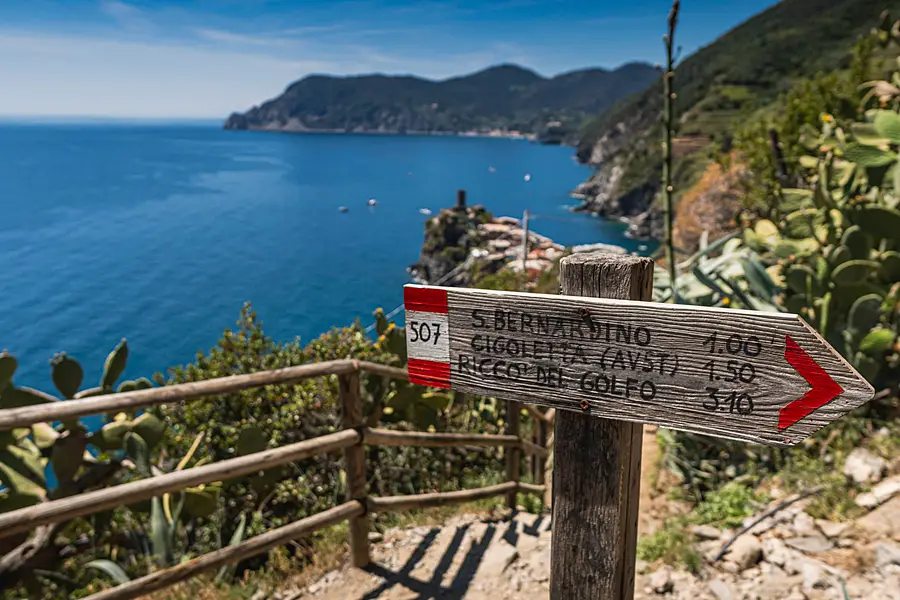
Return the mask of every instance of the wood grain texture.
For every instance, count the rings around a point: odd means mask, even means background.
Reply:
[[[407,349],[409,358],[439,362],[449,362],[449,347],[447,331],[447,315],[428,312],[421,312],[408,309],[405,313]],[[423,322],[427,329],[420,331],[419,327]]]
[[[360,444],[344,447],[344,466],[346,474],[346,499],[360,501],[364,506],[368,495],[365,462],[365,451],[360,435]],[[341,417],[342,427],[346,430],[363,427],[363,405],[360,393],[359,373],[357,371],[339,376],[339,394],[341,406]],[[367,566],[370,562],[368,541],[369,523],[368,516],[364,514],[349,519],[349,534],[352,565],[359,568]]]
[[[531,484],[520,482],[518,482],[518,491],[524,493],[529,493],[534,494],[539,496],[543,496],[545,489],[544,485]]]
[[[400,511],[464,503],[507,494],[511,491],[515,491],[518,487],[517,482],[511,481],[487,487],[459,491],[383,497],[369,497],[368,502],[369,512]]]
[[[58,421],[109,412],[113,413],[159,405],[164,403],[183,402],[270,385],[291,383],[314,377],[319,377],[359,371],[408,381],[408,375],[405,369],[361,361],[341,359],[260,372],[226,377],[143,390],[55,402],[36,406],[0,410],[0,431],[20,427],[25,427],[35,423]]]
[[[128,505],[157,496],[195,486],[252,474],[283,464],[338,450],[361,443],[361,436],[356,430],[344,430],[312,439],[236,458],[122,484],[5,513],[0,514],[0,538],[32,530],[36,527],[98,512],[119,506]]]
[[[642,426],[636,423],[599,418],[564,410],[555,414],[555,436],[553,486],[553,530],[551,558],[550,599],[555,600],[630,600],[633,596],[639,496]],[[560,285],[563,294],[640,300],[650,298],[654,263],[650,259],[605,255],[581,256],[563,258],[560,267]]]
[[[618,419],[646,423],[725,438],[787,446],[795,444],[873,397],[874,389],[802,319],[795,315],[605,299],[448,288],[451,387],[457,390]],[[785,358],[788,336],[843,389],[838,396],[787,428],[779,429],[779,414],[788,403],[804,397],[812,386]],[[587,266],[587,281],[605,275],[602,268]]]
[[[521,459],[520,444],[516,447],[511,447],[506,449],[506,473],[508,481],[518,482],[520,478]],[[509,434],[519,439],[520,433],[520,420],[521,404],[511,400],[507,400],[506,427]],[[513,489],[507,495],[507,504],[512,510],[516,510],[517,503],[516,500],[517,490]]]
[[[527,453],[543,457],[547,456],[548,450],[511,435],[436,433],[365,428],[363,432],[363,443],[369,445],[431,447],[462,447],[469,446],[492,447],[500,446],[507,447],[517,447]]]
[[[360,372],[363,373],[380,375],[404,381],[408,381],[408,373],[406,369],[375,363],[364,361],[351,361],[356,363]]]
[[[110,589],[89,596],[86,600],[128,600],[141,597],[194,577],[203,572],[240,561],[263,553],[297,539],[305,535],[365,513],[365,506],[357,501],[351,501],[285,526],[261,534],[234,546],[229,546],[204,555],[173,567],[161,570]]]
[[[363,431],[365,444],[391,446],[442,447],[451,447],[470,446],[493,447],[499,446],[512,447],[520,445],[520,440],[512,435],[435,433],[412,431],[401,431],[381,429],[367,429]]]
[[[550,453],[546,449],[548,438],[548,434],[549,424],[545,421],[539,421],[536,425],[537,430],[536,437],[537,445],[546,451],[543,455],[534,454],[532,459],[535,465],[534,472],[534,477],[536,482],[541,485],[545,483],[546,467],[546,460]]]
[[[519,447],[524,453],[538,457],[544,457],[548,456],[549,452],[546,448],[520,438],[520,442]]]

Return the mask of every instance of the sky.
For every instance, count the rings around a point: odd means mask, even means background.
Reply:
[[[289,83],[312,73],[344,75],[365,73],[410,74],[437,79],[473,72],[498,63],[517,63],[549,76],[584,67],[614,68],[635,59],[655,64],[664,59],[662,40],[671,0],[495,0],[491,1],[305,0],[1,0],[0,11],[0,116],[50,116],[178,118],[222,118],[280,94]],[[774,0],[682,0],[681,20],[675,38],[686,56],[772,4]]]

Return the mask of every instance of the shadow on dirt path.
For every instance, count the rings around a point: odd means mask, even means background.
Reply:
[[[505,521],[478,520],[455,518],[440,527],[388,532],[381,543],[373,546],[373,563],[364,570],[344,570],[323,589],[313,591],[313,595],[328,600],[496,600],[505,597],[528,598],[547,598],[546,578],[549,571],[549,515],[518,513]],[[510,587],[511,576],[516,595],[498,594],[498,587]]]

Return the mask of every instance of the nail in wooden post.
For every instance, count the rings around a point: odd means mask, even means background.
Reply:
[[[555,421],[555,443],[553,473],[553,529],[551,559],[550,600],[631,600],[633,595],[639,495],[642,424],[600,418],[567,410],[557,410]],[[577,254],[561,260],[560,273],[561,294],[569,295],[634,300],[650,300],[652,291],[653,263],[651,259],[629,256],[593,254]]]
[[[346,429],[360,427],[363,423],[359,371],[339,375],[339,393],[342,411],[342,427]],[[344,463],[346,475],[347,500],[358,500],[366,505],[367,489],[364,446],[360,444],[344,448]],[[369,564],[368,531],[369,527],[367,514],[349,519],[349,534],[352,564],[356,567],[364,567]]]
[[[520,478],[520,461],[521,453],[519,448],[509,447],[505,449],[506,455],[506,459],[507,481],[519,482]],[[520,421],[521,403],[513,401],[507,401],[507,434],[519,437],[520,431]],[[517,493],[515,489],[507,494],[507,503],[510,508],[515,511],[517,503],[516,501]]]

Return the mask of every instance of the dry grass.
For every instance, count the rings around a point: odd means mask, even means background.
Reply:
[[[695,252],[699,247],[699,241],[704,231],[708,231],[708,238],[710,242],[736,229],[735,217],[740,208],[740,193],[737,185],[746,168],[736,160],[732,160],[730,169],[726,173],[719,164],[711,161],[697,183],[683,194],[679,201],[674,226],[674,240],[676,246],[690,253]]]

